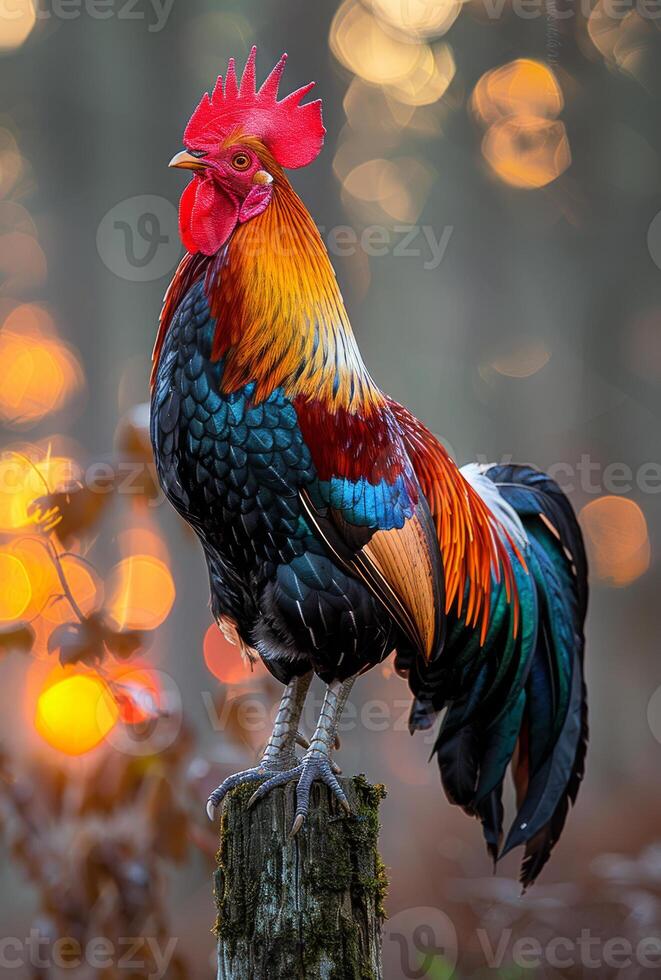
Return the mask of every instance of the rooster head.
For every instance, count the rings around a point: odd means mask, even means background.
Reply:
[[[253,46],[239,84],[233,58],[229,62],[225,81],[219,76],[211,97],[207,92],[192,115],[184,134],[185,150],[175,156],[169,166],[191,170],[194,176],[181,197],[179,215],[181,239],[188,252],[213,255],[227,242],[237,225],[253,218],[265,211],[272,199],[274,182],[282,168],[299,168],[311,163],[321,150],[325,133],[320,100],[301,105],[303,99],[313,86],[312,82],[279,101],[278,91],[287,56],[283,55],[258,91],[255,80],[256,48]]]

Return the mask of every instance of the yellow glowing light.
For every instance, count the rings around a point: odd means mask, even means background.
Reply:
[[[380,201],[396,187],[398,180],[398,174],[395,165],[384,159],[374,159],[361,164],[352,170],[348,175],[345,181],[345,189],[354,197],[368,201]]]
[[[585,536],[592,576],[614,587],[625,587],[646,572],[650,564],[651,552],[646,519],[640,507],[633,501],[625,497],[605,496],[592,501],[582,508],[579,518]]]
[[[18,48],[24,43],[36,24],[36,10],[33,0],[12,0],[8,4],[4,3],[2,12],[0,14],[0,51],[6,51]]]
[[[513,115],[532,116],[554,118],[561,112],[564,104],[562,92],[555,76],[549,67],[543,63],[528,59],[520,59],[485,73],[476,85],[472,98],[472,110],[485,125]]]
[[[102,742],[115,725],[119,717],[119,710],[105,682],[99,677],[90,673],[78,673],[64,678],[46,687],[39,696],[34,719],[36,730],[46,742],[54,748],[69,755],[78,756],[90,751]]]
[[[66,554],[59,559],[62,572],[66,580],[68,588],[77,606],[84,615],[88,615],[97,610],[103,601],[103,584],[94,570],[86,563],[77,556]],[[55,601],[47,602],[43,610],[43,618],[54,624],[66,622],[72,619],[73,612],[68,598],[64,597]],[[63,590],[58,578],[54,576],[50,596],[63,596]]]
[[[79,472],[74,462],[66,457],[46,455],[30,461],[20,454],[8,452],[0,456],[0,531],[14,531],[34,524],[34,517],[29,514],[30,505],[37,499],[55,491],[58,487],[71,482],[77,477]],[[27,451],[32,458],[32,452],[28,447]]]
[[[526,189],[533,189],[543,187],[559,177],[571,165],[571,151],[563,122],[528,116],[518,116],[496,121],[485,134],[482,144],[483,155],[497,176],[510,185]]]
[[[625,14],[614,10],[603,0],[598,0],[591,12],[587,24],[587,32],[591,41],[607,62],[635,78],[639,76],[639,68],[644,58],[651,54],[654,40],[649,18],[643,17],[637,9],[632,9]]]
[[[415,70],[420,61],[428,57],[430,52],[428,46],[423,44],[418,45],[399,40],[384,29],[376,18],[357,0],[345,0],[337,12],[331,25],[330,40],[331,49],[339,61],[355,74],[374,84],[390,84],[399,82]]]
[[[170,613],[175,597],[175,586],[167,565],[162,561],[150,555],[135,555],[124,559],[115,566],[110,575],[107,584],[108,600],[106,606],[111,617],[117,627],[123,629],[151,630],[160,626]]]
[[[12,622],[20,619],[30,603],[32,591],[28,574],[22,562],[13,554],[7,551],[0,551],[0,622]]]
[[[437,37],[447,32],[459,15],[462,4],[453,0],[369,0],[371,7],[375,14],[395,28],[414,37],[423,39]]]
[[[414,106],[428,105],[438,101],[446,92],[455,74],[455,64],[451,48],[446,43],[437,46],[433,52],[429,49],[426,54],[406,77],[387,87],[388,93],[398,100],[406,104]]]
[[[23,614],[25,619],[31,619],[42,611],[49,597],[55,593],[58,587],[53,566],[42,541],[34,537],[22,537],[16,539],[9,544],[7,549],[21,564],[25,570],[30,584],[30,600]]]
[[[384,214],[398,221],[411,222],[417,220],[434,178],[433,172],[421,161],[414,158],[401,158],[396,160],[377,159],[366,161],[349,172],[344,181],[344,191],[357,200],[369,204],[378,205]]]
[[[0,373],[4,379],[0,389],[0,417],[6,422],[19,424],[34,423],[50,412],[61,408],[82,385],[82,370],[76,357],[56,336],[51,318],[43,308],[25,304],[14,309],[6,319],[0,333]]]
[[[541,341],[532,341],[524,343],[515,350],[499,356],[493,359],[490,366],[499,374],[513,378],[527,378],[541,370],[550,360],[551,354]]]
[[[392,128],[392,120],[388,114],[384,119],[384,110],[388,109],[384,94],[379,88],[365,82],[360,78],[354,77],[347,89],[343,101],[343,107],[348,125],[340,135],[341,139],[355,138],[368,131],[372,133],[383,133],[384,129]],[[414,109],[409,109],[409,116],[413,114]]]
[[[168,563],[169,555],[165,541],[156,528],[148,526],[131,527],[119,532],[117,536],[117,542],[120,553],[127,557],[134,555],[145,555],[154,557],[165,563]]]

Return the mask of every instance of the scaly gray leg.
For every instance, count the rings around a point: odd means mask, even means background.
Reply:
[[[284,784],[298,777],[296,793],[297,801],[296,815],[291,832],[291,837],[298,833],[306,818],[309,808],[309,801],[312,784],[316,779],[324,782],[336,796],[346,813],[350,813],[349,803],[336,777],[331,757],[331,752],[336,742],[337,734],[337,726],[343,709],[354,682],[355,678],[350,678],[344,682],[334,681],[327,687],[321,709],[316,729],[306,753],[300,764],[272,776],[258,788],[249,801],[249,806],[253,805],[273,788]]]
[[[220,803],[229,791],[239,785],[271,777],[280,772],[296,765],[295,743],[303,744],[307,748],[309,743],[298,733],[298,726],[312,677],[312,670],[304,675],[293,679],[285,688],[275,720],[272,733],[265,748],[264,753],[257,767],[230,776],[215,790],[211,793],[207,803],[207,812],[209,819],[214,820]]]

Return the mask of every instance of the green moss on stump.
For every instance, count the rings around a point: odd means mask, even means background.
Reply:
[[[215,888],[218,913],[216,925],[220,970],[218,975],[226,980],[248,976],[270,980],[380,980],[380,934],[388,876],[378,853],[379,809],[386,788],[369,784],[363,776],[340,780],[352,806],[352,816],[347,818],[327,788],[320,784],[313,785],[309,818],[295,839],[288,836],[295,812],[295,783],[274,790],[251,811],[246,805],[256,785],[240,787],[229,796],[222,815]]]

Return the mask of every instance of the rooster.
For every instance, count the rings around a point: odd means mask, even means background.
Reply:
[[[153,358],[151,434],[159,478],[166,496],[199,536],[208,568],[213,616],[221,629],[250,657],[259,657],[285,688],[270,737],[258,766],[227,778],[210,796],[207,808],[212,820],[226,794],[239,784],[258,783],[250,804],[291,780],[296,780],[295,835],[308,815],[312,782],[324,782],[349,812],[333,758],[338,720],[355,678],[394,653],[396,671],[407,677],[413,696],[409,730],[428,729],[445,709],[433,750],[447,797],[479,820],[493,860],[524,844],[523,886],[534,881],[558,839],[583,775],[587,733],[583,627],[587,597],[586,559],[579,528],[568,500],[548,476],[528,466],[472,465],[459,469],[433,434],[407,410],[378,389],[362,360],[326,249],[312,219],[284,172],[310,164],[322,150],[325,132],[320,101],[304,101],[314,82],[281,99],[279,91],[286,55],[257,89],[253,47],[239,82],[233,61],[195,110],[184,133],[184,146],[169,165],[193,172],[180,203],[180,233],[186,250],[164,300]],[[298,730],[301,712],[314,673],[326,684],[317,727],[308,743]],[[509,767],[516,785],[518,812],[507,836],[503,831],[502,783]]]

